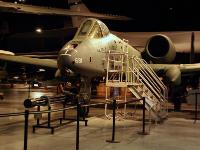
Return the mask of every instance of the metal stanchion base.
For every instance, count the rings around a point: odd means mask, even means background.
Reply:
[[[120,143],[120,141],[110,140],[106,140],[106,142],[113,143]]]
[[[54,131],[55,129],[60,127],[71,123],[76,121],[76,119],[70,118],[59,118],[57,119],[51,120],[51,124],[52,122],[56,122],[59,121],[59,123],[52,125],[48,126],[48,121],[34,125],[33,126],[33,132],[34,134],[37,128],[42,128],[51,129],[51,134],[54,134]],[[86,119],[80,119],[80,121],[84,121],[85,122],[85,126],[87,126],[88,122],[88,120]]]
[[[193,118],[193,117],[190,119],[195,120],[200,120],[200,118]]]
[[[198,120],[199,122],[200,118],[193,118],[194,120],[194,122],[192,123],[196,124]]]
[[[137,133],[141,135],[149,135],[149,132],[145,132],[139,131]]]

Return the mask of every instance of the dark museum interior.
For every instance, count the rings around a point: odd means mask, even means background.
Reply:
[[[200,65],[200,14],[198,0],[120,0],[0,0],[0,150],[17,150],[21,149],[28,150],[56,149],[61,150],[67,149],[86,150],[128,150],[132,149],[141,150],[169,150],[198,150],[200,146],[199,140],[200,134],[199,112],[200,96],[199,85]]]

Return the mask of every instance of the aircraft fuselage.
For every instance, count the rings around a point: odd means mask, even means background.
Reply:
[[[58,66],[60,70],[66,69],[70,69],[75,72],[85,76],[94,76],[105,73],[105,71],[107,64],[106,59],[107,61],[107,56],[109,51],[112,51],[123,52],[123,50],[128,51],[130,57],[131,56],[135,55],[133,56],[141,57],[141,53],[123,40],[112,34],[107,32],[106,34],[103,30],[107,30],[107,27],[102,27],[102,23],[95,19],[88,19],[84,22],[83,22],[73,39],[64,45],[64,47],[60,50],[58,60]],[[91,21],[88,25],[83,24],[88,22],[88,20]],[[95,27],[99,24],[99,28]],[[84,29],[87,27],[87,30]],[[102,31],[102,33],[99,32]]]

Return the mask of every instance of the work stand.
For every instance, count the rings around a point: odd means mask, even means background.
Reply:
[[[51,129],[51,134],[54,134],[54,131],[55,129],[70,123],[77,121],[77,119],[73,118],[66,118],[66,109],[65,111],[66,106],[63,102],[63,110],[64,108],[62,118],[55,119],[51,119],[52,115],[51,117],[51,112],[48,112],[48,114],[47,121],[41,123],[41,115],[37,114],[36,113],[35,119],[36,117],[36,123],[37,124],[33,125],[33,133],[35,133],[36,128],[42,128]],[[84,116],[80,118],[79,121],[83,121],[85,122],[85,126],[87,126],[87,124],[88,120]],[[37,110],[39,113],[40,109],[40,106],[37,106]],[[51,111],[51,107],[49,105],[48,107],[48,111]],[[54,122],[60,122],[56,124]]]

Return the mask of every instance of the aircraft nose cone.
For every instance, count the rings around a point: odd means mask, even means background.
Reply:
[[[66,70],[67,68],[71,68],[74,63],[74,58],[73,60],[74,56],[73,58],[74,52],[76,50],[72,49],[68,50],[69,49],[63,49],[59,52],[58,57],[58,61],[57,59],[58,64],[58,68],[61,70]]]

